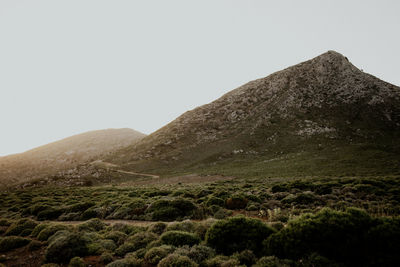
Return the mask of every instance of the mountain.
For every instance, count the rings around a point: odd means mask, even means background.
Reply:
[[[106,154],[127,146],[133,144],[145,136],[144,134],[133,130],[125,128],[126,129],[111,129],[91,131],[76,135],[42,146],[30,150],[23,153],[0,157],[0,185],[7,185],[56,174],[61,171],[70,169],[84,163],[92,161],[105,156]]]
[[[215,101],[185,113],[167,125],[136,143],[121,149],[107,157],[107,161],[120,165],[123,169],[166,174],[194,172],[208,174],[214,173],[243,176],[318,175],[345,175],[388,174],[399,173],[400,151],[400,88],[364,72],[351,64],[347,58],[335,51],[328,51],[320,56],[262,78],[250,82],[224,95]]]

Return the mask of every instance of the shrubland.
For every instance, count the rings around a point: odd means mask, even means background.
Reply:
[[[400,219],[399,190],[400,176],[382,177],[328,177],[300,179],[240,179],[187,185],[183,184],[175,185],[166,184],[131,187],[104,186],[100,187],[39,188],[0,193],[0,231],[0,249],[4,256],[1,260],[7,264],[11,262],[15,253],[24,253],[40,258],[41,264],[57,264],[61,266],[83,266],[95,262],[100,266],[325,266],[397,266],[399,261]]]

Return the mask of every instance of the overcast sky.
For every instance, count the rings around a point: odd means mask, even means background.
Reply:
[[[335,50],[347,56],[352,63],[365,71],[394,84],[400,85],[399,65],[400,59],[400,1],[332,0],[299,1],[205,0],[198,1],[182,0],[104,1],[98,0],[38,1],[0,0],[0,155],[21,152],[34,147],[79,133],[96,129],[129,127],[148,134],[156,130],[186,111],[207,103],[227,92],[251,80],[262,77],[286,67],[314,57],[329,50]]]

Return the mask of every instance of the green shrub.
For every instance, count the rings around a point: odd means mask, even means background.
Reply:
[[[56,225],[51,225],[45,228],[41,231],[40,232],[37,236],[38,240],[42,241],[46,241],[54,234],[58,231],[63,230],[67,230],[68,228],[67,226],[59,224],[54,224]]]
[[[167,226],[166,231],[171,231],[176,230],[178,231],[193,232],[191,233],[195,232],[197,227],[196,226],[194,222],[187,220],[186,221],[180,222],[176,222],[172,223]]]
[[[144,215],[146,208],[147,210],[147,206],[146,202],[141,199],[137,198],[136,199],[132,199],[129,203],[123,205],[116,210],[111,216],[112,218],[119,219],[133,219],[137,217],[135,216]]]
[[[236,259],[235,259],[225,256],[220,255],[210,259],[205,262],[205,266],[210,267],[236,267],[240,265],[240,262]]]
[[[85,267],[86,265],[83,260],[83,259],[79,257],[75,257],[71,259],[69,263],[68,267]]]
[[[66,213],[84,212],[85,211],[90,208],[94,206],[96,204],[93,202],[80,202],[76,204],[74,204],[69,206],[64,209]]]
[[[167,227],[167,224],[162,222],[158,222],[153,224],[149,227],[148,231],[152,232],[156,234],[160,235],[164,232]]]
[[[154,247],[158,247],[162,245],[161,241],[158,239],[159,240],[155,240],[149,243],[146,247],[146,249],[150,249]]]
[[[198,266],[196,263],[186,256],[184,256],[173,254],[171,254],[165,258],[161,260],[157,266],[160,267],[173,267],[177,266],[184,267],[196,267]]]
[[[28,246],[28,250],[33,251],[35,251],[41,248],[41,247],[45,244],[41,242],[36,240],[32,240],[29,244]]]
[[[39,224],[34,221],[30,219],[28,219],[24,218],[26,219],[21,219],[11,225],[7,230],[5,234],[7,236],[12,236],[10,235],[18,236],[16,235],[26,236],[30,234],[31,234],[32,230]]]
[[[44,210],[48,209],[51,207],[48,204],[38,203],[35,204],[30,207],[30,214],[37,216],[39,212],[43,211]]]
[[[164,244],[175,246],[180,246],[187,245],[192,246],[196,244],[200,243],[200,238],[196,235],[191,233],[180,231],[169,231],[164,233],[163,233],[160,238],[161,242]]]
[[[39,224],[32,230],[31,235],[33,237],[37,237],[42,230],[49,226],[49,224]]]
[[[208,207],[213,206],[213,205],[223,207],[225,203],[226,202],[222,199],[214,196],[210,196],[206,203],[206,204]]]
[[[224,219],[229,216],[229,214],[225,209],[221,208],[220,208],[213,214],[215,215],[213,215],[215,219]]]
[[[177,199],[173,200],[159,200],[154,202],[150,206],[146,211],[148,213],[152,213],[152,219],[155,220],[168,221],[172,221],[180,219],[191,216],[196,207],[191,201],[183,199]]]
[[[52,241],[47,248],[45,254],[45,258],[47,262],[64,263],[68,262],[71,258],[79,256],[85,256],[87,253],[86,241],[82,238],[81,234],[77,233],[68,233],[68,234],[60,236]]]
[[[153,233],[149,232],[140,232],[138,233],[137,233],[133,236],[127,239],[125,243],[118,248],[114,253],[118,256],[123,256],[128,253],[131,252],[135,251],[139,249],[144,248],[151,242],[158,239],[157,235]]]
[[[0,240],[0,252],[4,252],[9,251],[13,249],[22,247],[26,245],[30,242],[30,240],[22,237],[16,236],[8,236],[6,237],[5,237]]]
[[[107,264],[112,262],[113,261],[113,257],[111,253],[109,252],[103,252],[100,257],[100,261],[104,264]]]
[[[154,247],[147,251],[145,255],[144,256],[145,261],[149,264],[154,265],[156,265],[164,258],[170,253],[173,251],[173,248],[169,246],[167,246],[163,245],[165,246],[155,247]]]
[[[117,223],[113,225],[112,228],[114,230],[122,232],[128,235],[130,235],[146,230],[144,229],[146,228],[132,225],[130,225],[123,223]]]
[[[104,240],[99,240],[98,242],[100,246],[106,250],[110,251],[114,251],[117,247],[117,246],[113,240],[109,239],[102,239]]]
[[[38,213],[37,216],[37,220],[41,221],[46,220],[53,220],[58,218],[63,212],[63,210],[59,208],[48,207]]]
[[[114,241],[117,245],[120,245],[124,243],[127,237],[128,236],[124,233],[119,231],[113,231],[106,233],[104,236],[105,239],[110,239]]]
[[[78,230],[81,231],[93,231],[97,232],[103,230],[106,226],[106,224],[99,219],[97,218],[93,218],[95,219],[91,219],[83,223],[78,225]]]
[[[89,220],[95,218],[99,217],[98,216],[98,213],[96,209],[92,207],[93,208],[90,208],[83,212],[81,216],[80,217],[81,220]]]
[[[255,263],[257,258],[251,250],[245,250],[239,253],[235,253],[234,256],[242,265],[251,266]]]
[[[230,255],[234,253],[248,249],[252,250],[256,255],[260,255],[263,240],[265,239],[275,231],[260,221],[260,220],[238,216],[216,222],[207,232],[206,237],[206,241],[208,245],[216,249],[217,253],[222,253],[226,255]]]
[[[274,193],[283,192],[287,192],[288,190],[288,188],[286,184],[278,184],[273,186],[272,185],[271,191]]]
[[[215,256],[215,250],[207,246],[201,245],[195,245],[189,249],[187,256],[194,261],[199,264],[201,264],[205,262],[206,260],[211,258]]]
[[[362,211],[354,209],[349,209],[345,212],[339,212],[328,209],[324,209],[313,215],[304,215],[297,219],[289,222],[288,226],[268,238],[265,243],[267,251],[270,255],[275,255],[281,258],[287,258],[296,260],[303,258],[311,253],[315,252],[323,256],[336,261],[343,262],[349,265],[358,265],[365,256],[366,235],[373,222],[369,215]]]

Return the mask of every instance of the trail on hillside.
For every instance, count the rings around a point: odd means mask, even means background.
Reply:
[[[101,161],[103,160],[99,160],[91,163],[91,164],[96,166],[96,165],[106,169],[114,171],[120,173],[128,174],[132,175],[148,177],[158,179],[156,178],[160,178],[160,176],[158,175],[143,173],[127,171],[120,169],[119,170],[120,166],[117,165],[112,163]]]
[[[160,178],[160,176],[151,174],[141,173],[126,171],[118,169],[119,170],[114,170],[117,172],[127,174],[142,176],[154,178]]]

